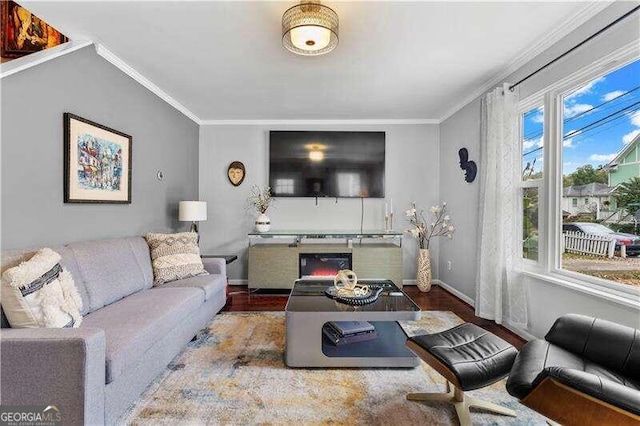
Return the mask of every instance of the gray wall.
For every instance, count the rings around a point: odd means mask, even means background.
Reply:
[[[177,201],[198,198],[198,125],[190,120],[96,54],[92,46],[1,79],[2,102],[1,133],[2,249],[20,248],[112,237],[141,235],[149,231],[165,231],[177,228]],[[70,112],[133,136],[132,205],[87,204],[63,204],[63,112]],[[161,182],[156,179],[156,170],[164,170],[165,180]]]
[[[453,161],[458,148],[464,146],[469,149],[471,159],[478,162],[480,143],[480,100],[476,99],[441,123],[441,159],[439,192],[446,195],[451,205],[451,213],[458,226],[458,236],[463,233],[466,239],[456,238],[449,244],[441,244],[439,261],[442,281],[469,299],[475,299],[476,251],[479,236],[477,234],[479,181],[467,186],[452,178],[452,171],[446,166]],[[530,318],[528,331],[535,336],[543,336],[557,317],[569,312],[582,313],[601,317],[636,327],[640,326],[640,314],[637,310],[551,283],[531,278],[526,278]],[[519,88],[521,100],[570,74],[639,38],[640,26],[637,17],[631,17],[587,45],[531,79]],[[504,81],[515,82],[578,43],[634,6],[631,2],[616,2],[511,75]],[[445,263],[449,260],[453,262],[453,271],[447,271]]]
[[[407,228],[404,211],[414,199],[423,209],[438,203],[439,138],[437,125],[349,126],[279,126],[233,125],[229,126],[202,126],[200,138],[200,199],[209,202],[209,219],[201,224],[201,246],[204,253],[223,253],[238,254],[240,259],[229,266],[229,277],[234,280],[247,278],[247,264],[246,255],[248,243],[247,233],[254,228],[255,215],[246,209],[246,200],[253,184],[264,185],[268,183],[268,130],[347,130],[386,131],[386,200],[393,198],[395,213],[394,228],[401,231]],[[360,199],[340,199],[336,205],[335,199],[320,199],[317,207],[313,198],[281,198],[268,213],[272,223],[272,229],[316,229],[321,230],[358,229],[360,222]],[[364,228],[382,229],[384,225],[384,199],[365,199]],[[417,244],[411,237],[404,236],[404,278],[415,280]],[[242,161],[247,169],[246,179],[240,187],[233,187],[229,182],[226,175],[228,164],[235,160]],[[436,244],[432,254],[436,275],[438,249]]]

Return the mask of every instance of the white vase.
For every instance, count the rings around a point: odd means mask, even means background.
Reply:
[[[419,251],[417,273],[417,285],[420,291],[425,292],[430,291],[431,287],[431,281],[432,277],[431,270],[430,254],[428,249],[420,249]]]
[[[269,231],[271,225],[269,217],[265,214],[263,213],[258,216],[258,217],[255,222],[256,230],[261,233]]]

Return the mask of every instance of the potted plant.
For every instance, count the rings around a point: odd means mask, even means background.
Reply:
[[[266,186],[262,189],[256,185],[254,185],[250,194],[247,200],[250,206],[259,214],[255,222],[257,232],[265,232],[269,231],[271,225],[270,220],[266,213],[268,209],[275,200],[272,196],[270,187]]]
[[[430,210],[435,219],[432,223],[427,223],[423,210],[417,210],[415,202],[413,202],[410,209],[406,210],[406,215],[412,227],[405,231],[417,239],[419,244],[419,250],[417,274],[417,285],[420,290],[427,293],[431,287],[431,268],[429,248],[431,239],[435,237],[446,237],[451,239],[455,228],[451,222],[450,215],[446,213],[447,205],[445,201],[441,206],[432,206]]]

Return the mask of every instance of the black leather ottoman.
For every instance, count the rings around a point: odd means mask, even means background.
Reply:
[[[465,395],[464,391],[478,389],[494,383],[508,376],[511,368],[518,352],[512,345],[474,324],[466,323],[443,332],[427,335],[415,336],[407,340],[407,347],[447,379],[447,393],[407,394],[407,399],[417,401],[448,401],[454,404],[461,426],[471,425],[469,409],[471,406],[497,413],[515,417],[515,411]],[[454,387],[452,391],[450,384]]]

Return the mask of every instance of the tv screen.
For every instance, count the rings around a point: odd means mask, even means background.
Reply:
[[[384,198],[385,154],[385,132],[294,131],[271,131],[269,151],[269,184],[275,197],[363,197]]]

